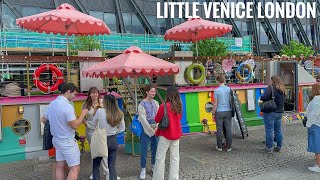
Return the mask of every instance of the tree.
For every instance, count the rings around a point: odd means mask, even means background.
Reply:
[[[223,42],[219,41],[216,39],[205,39],[207,40],[202,40],[198,42],[198,55],[201,56],[226,56],[228,53],[227,48],[228,48],[226,44]],[[192,50],[195,56],[196,54],[196,45],[197,44],[193,43],[190,48],[191,52]]]
[[[100,50],[101,48],[100,42],[99,41],[97,37],[93,36],[78,36],[74,38],[74,42],[71,44],[69,44],[69,47],[71,55],[77,55],[78,53],[78,51],[87,51]]]
[[[280,55],[286,55],[290,57],[294,55],[297,57],[299,57],[302,53],[305,57],[311,55],[312,55],[316,52],[315,51],[311,49],[313,48],[310,46],[305,46],[304,44],[297,42],[299,41],[293,40],[292,40],[288,46],[286,45],[284,45],[280,52]]]

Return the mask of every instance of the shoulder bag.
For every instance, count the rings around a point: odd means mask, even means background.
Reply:
[[[100,129],[99,124],[100,124],[101,116],[101,111],[99,114],[99,118],[95,129],[92,135],[90,147],[91,151],[91,155],[92,159],[96,158],[97,157],[107,157],[108,155],[108,151],[107,138],[106,129]]]
[[[161,121],[158,125],[158,129],[163,130],[167,129],[169,125],[169,121],[167,113],[167,110],[166,103],[164,103],[164,113],[163,117]]]
[[[272,85],[271,84],[272,98],[272,99],[262,103],[260,106],[261,112],[269,113],[275,111],[273,110],[277,109],[277,105],[275,101],[274,102],[275,97],[274,96],[274,89]]]

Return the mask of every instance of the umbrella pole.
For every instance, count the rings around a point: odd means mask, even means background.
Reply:
[[[198,57],[198,42],[196,40],[196,57]]]
[[[29,64],[28,59],[26,63],[27,77],[27,88],[28,96],[30,96],[30,83],[29,70]]]
[[[71,79],[70,72],[70,64],[68,59],[67,61],[67,78],[68,82],[71,82],[71,80],[70,77]],[[68,46],[69,42],[69,36],[67,33],[66,39],[67,43],[66,47],[67,45],[66,49],[67,53],[66,51],[68,57],[69,55],[69,50]]]
[[[135,92],[135,101],[136,113],[138,111],[138,107],[137,98],[137,76],[134,76],[134,86],[135,90],[134,88]]]

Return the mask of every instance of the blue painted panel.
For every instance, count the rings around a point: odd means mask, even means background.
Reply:
[[[267,88],[257,88],[256,91],[256,109],[257,117],[263,117],[261,116],[260,115],[260,107],[258,102],[260,97],[262,96],[261,90],[263,90],[265,93],[266,89]]]
[[[118,99],[118,104],[119,108],[123,111],[123,102],[121,98]]]
[[[187,125],[187,119],[186,116],[187,118],[186,112],[186,108],[187,110],[186,105],[186,98],[184,93],[179,95],[181,96],[180,97],[182,102],[183,110],[181,122],[182,125]]]

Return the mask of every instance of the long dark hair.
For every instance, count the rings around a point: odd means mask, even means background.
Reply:
[[[178,88],[174,86],[171,86],[167,89],[167,93],[166,102],[169,102],[171,105],[171,110],[176,113],[179,114],[183,113],[182,112],[182,104],[179,93]]]
[[[98,92],[98,102],[100,107],[100,93],[97,87],[91,87],[88,92],[87,94],[87,98],[83,106],[83,108],[90,109],[92,108],[92,99],[90,95],[92,93]]]
[[[106,113],[106,119],[108,123],[111,127],[114,127],[120,124],[120,123],[124,117],[123,113],[120,109],[117,103],[115,96],[114,96],[110,94],[106,94],[104,97],[104,105]]]

